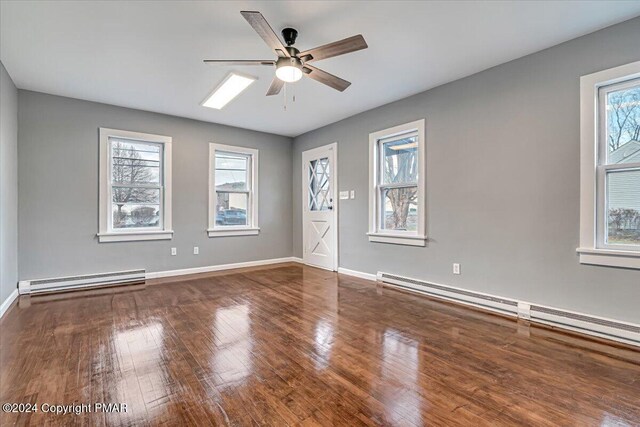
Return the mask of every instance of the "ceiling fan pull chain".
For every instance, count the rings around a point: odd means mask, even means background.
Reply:
[[[284,82],[283,89],[284,101],[283,108],[285,112],[287,109],[287,96],[286,92],[287,88],[287,84],[285,83]]]

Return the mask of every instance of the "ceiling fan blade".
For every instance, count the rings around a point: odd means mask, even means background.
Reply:
[[[290,56],[288,52],[281,41],[261,13],[256,11],[240,11],[242,15],[272,50],[274,50],[281,57],[288,57]]]
[[[266,94],[266,96],[270,96],[278,94],[281,90],[284,85],[284,82],[277,77],[274,77],[274,78]]]
[[[271,60],[222,60],[210,59],[206,59],[202,61],[205,63],[221,64],[232,65],[266,65],[271,66],[275,65],[275,61]]]
[[[307,76],[319,82],[329,86],[341,92],[348,88],[351,84],[350,82],[340,78],[327,72],[320,69],[307,64],[305,64],[302,70]]]
[[[368,47],[368,46],[362,35],[357,35],[335,42],[331,43],[305,51],[299,54],[299,58],[305,62],[315,61],[329,58],[364,49]]]

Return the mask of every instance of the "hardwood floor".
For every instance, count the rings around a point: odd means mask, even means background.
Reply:
[[[127,412],[66,414],[36,413],[1,413],[0,425],[350,425],[640,425],[640,352],[604,345],[418,296],[378,287],[372,282],[293,264],[187,277],[147,286],[22,299],[1,321],[0,362],[1,402],[52,404],[127,403]]]

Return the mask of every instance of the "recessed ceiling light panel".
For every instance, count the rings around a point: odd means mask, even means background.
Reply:
[[[218,87],[203,101],[201,105],[208,108],[221,109],[253,83],[257,78],[233,72],[228,75]]]

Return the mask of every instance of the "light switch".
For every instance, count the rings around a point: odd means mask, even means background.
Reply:
[[[349,191],[340,191],[339,194],[339,198],[340,200],[344,200],[349,199]]]
[[[355,190],[351,190],[350,193],[350,197],[351,199],[355,199]]]

